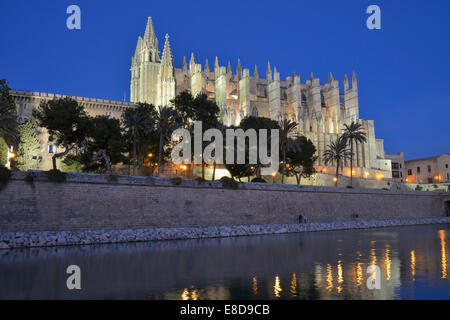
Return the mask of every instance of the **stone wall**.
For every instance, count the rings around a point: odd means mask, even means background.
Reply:
[[[118,177],[118,182],[108,182],[108,175],[68,174],[66,183],[56,184],[48,182],[45,173],[35,173],[34,184],[28,184],[24,181],[26,173],[15,172],[10,182],[0,193],[0,232],[11,231],[42,231],[139,228],[248,225],[297,223],[300,214],[312,222],[347,221],[355,218],[369,220],[400,218],[418,218],[441,217],[444,213],[445,201],[450,201],[450,193],[424,192],[389,190],[350,189],[327,187],[300,187],[289,185],[259,184],[240,184],[238,190],[225,189],[220,182],[199,182],[192,180],[185,180],[178,187],[169,179]]]

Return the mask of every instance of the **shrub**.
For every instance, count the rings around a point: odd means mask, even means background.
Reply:
[[[176,186],[178,186],[182,184],[182,178],[178,177],[176,178],[171,179],[171,183]]]
[[[228,177],[222,177],[220,180],[224,188],[231,189],[235,190],[239,188],[239,183],[233,179]]]
[[[0,190],[1,190],[7,185],[9,181],[11,176],[11,172],[9,169],[2,165],[0,165]]]
[[[417,185],[415,189],[417,191],[422,191],[423,189],[423,187],[419,185]]]
[[[195,180],[199,185],[204,183],[205,181],[206,183],[206,180],[200,177],[197,177]]]
[[[267,181],[266,181],[262,178],[255,178],[250,182],[255,183],[267,183]]]
[[[109,175],[107,179],[108,184],[109,183],[113,183],[118,182],[118,177],[114,175]]]
[[[28,185],[33,186],[34,186],[34,177],[32,173],[27,173],[26,178],[25,176],[25,181]]]
[[[62,172],[59,170],[54,170],[54,169],[47,172],[47,177],[50,182],[57,183],[64,183],[66,180],[66,174]]]

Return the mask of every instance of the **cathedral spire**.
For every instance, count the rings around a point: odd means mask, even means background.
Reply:
[[[328,80],[330,82],[334,81],[334,78],[332,72],[330,72]]]
[[[228,61],[227,73],[230,74],[232,74],[231,63],[232,62]]]
[[[259,74],[257,65],[255,65],[254,74],[254,78],[259,78]]]
[[[144,40],[145,44],[149,45],[150,48],[157,48],[158,44],[157,43],[157,39],[155,33],[151,16],[150,17],[149,15],[147,24],[146,29],[144,36]]]
[[[357,90],[358,86],[357,83],[357,79],[355,71],[353,71],[352,82],[352,89]]]
[[[267,69],[266,73],[268,82],[269,81],[272,81],[272,72],[270,62],[269,60]]]
[[[311,81],[313,81],[315,79],[314,74],[315,73],[311,72]]]
[[[237,68],[236,69],[236,73],[238,76],[239,77],[243,76],[242,75],[242,68],[240,59],[238,58]]]
[[[182,67],[183,71],[187,71],[188,69],[187,67],[186,56],[184,56],[183,59]]]
[[[220,67],[219,62],[219,60],[217,56],[215,58],[215,66],[214,64],[215,71],[218,71]]]
[[[205,63],[204,72],[205,72],[209,73],[210,71],[210,69],[208,59],[206,59]]]
[[[195,60],[194,53],[191,53],[191,57],[189,65],[190,65],[190,66],[191,71],[196,63]]]
[[[170,45],[169,36],[170,35],[166,34],[165,39],[166,39],[163,52],[162,58],[161,63],[168,66],[173,66],[173,58]]]
[[[349,89],[349,80],[347,74],[345,74],[344,81],[344,89],[345,91]]]

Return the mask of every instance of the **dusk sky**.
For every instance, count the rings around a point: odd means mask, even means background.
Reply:
[[[405,151],[406,160],[450,153],[450,24],[448,20],[450,0],[418,1],[381,0],[260,1],[168,1],[131,0],[125,1],[76,0],[71,2],[58,0],[24,1],[0,1],[0,78],[7,78],[11,88],[117,100],[129,99],[130,65],[139,35],[144,33],[148,15],[152,16],[161,51],[163,46],[165,33],[169,33],[176,66],[180,67],[184,55],[188,60],[193,51],[197,62],[203,65],[207,57],[212,68],[216,55],[223,67],[230,59],[234,71],[239,57],[244,68],[249,68],[252,74],[256,63],[261,76],[265,76],[268,61],[279,70],[283,79],[295,72],[301,75],[302,83],[310,77],[311,71],[325,83],[331,70],[343,89],[344,74],[357,71],[361,119],[374,119],[377,138],[385,139],[385,151],[390,154]],[[66,8],[72,4],[79,5],[82,15],[82,28],[79,32],[66,29]],[[366,8],[373,3],[381,7],[382,30],[368,30]]]

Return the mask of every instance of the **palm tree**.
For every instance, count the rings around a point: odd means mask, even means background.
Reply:
[[[327,146],[328,149],[324,152],[323,157],[326,165],[336,162],[336,169],[335,186],[337,187],[338,183],[339,169],[342,162],[347,159],[351,157],[351,153],[347,147],[347,139],[343,136],[338,136],[337,140],[333,142]]]
[[[224,136],[225,138],[227,127],[221,124],[218,124],[216,128],[217,129],[221,132],[222,136]],[[214,160],[213,169],[212,181],[215,181],[216,171],[217,164]]]
[[[292,135],[296,128],[297,128],[298,124],[287,119],[284,119],[282,123],[282,127],[280,131],[280,145],[282,153],[283,158],[282,165],[282,184],[284,184],[284,180],[286,161],[286,155],[287,151],[302,151],[300,146],[295,139],[292,139]]]
[[[353,186],[352,181],[353,183],[353,155],[354,157],[353,149],[354,143],[363,143],[367,142],[367,140],[366,133],[363,131],[362,126],[359,122],[352,121],[350,125],[345,124],[344,127],[344,136],[346,140],[350,143],[350,150],[351,154],[350,161],[350,166],[351,186]]]
[[[128,130],[132,137],[133,141],[133,176],[137,175],[136,174],[137,160],[137,154],[138,144],[141,145],[142,140],[146,138],[152,131],[154,127],[154,124],[149,111],[152,107],[150,108],[145,105],[140,105],[133,109],[128,109],[123,113],[122,120],[124,127]]]
[[[164,145],[164,141],[167,136],[177,127],[179,122],[178,118],[177,113],[174,109],[166,106],[158,106],[158,113],[156,117],[156,123],[158,132],[160,136],[159,148],[158,167],[158,172],[157,176],[160,177],[162,161],[162,153]]]

